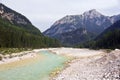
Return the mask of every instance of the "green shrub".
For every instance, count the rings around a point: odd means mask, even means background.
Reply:
[[[0,60],[2,60],[2,56],[0,56]]]

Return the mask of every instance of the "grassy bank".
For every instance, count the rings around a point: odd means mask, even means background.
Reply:
[[[13,57],[12,54],[14,53],[18,53],[24,51],[29,51],[33,49],[23,48],[0,48],[0,59],[1,61],[4,57],[5,58],[6,55],[10,55],[6,57],[12,58]]]
[[[23,48],[0,48],[0,54],[5,55],[14,53],[18,53],[19,52],[32,50],[33,49]]]

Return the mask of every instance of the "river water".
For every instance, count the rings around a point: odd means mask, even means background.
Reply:
[[[8,68],[10,69],[5,69],[3,70],[0,66],[0,80],[49,80],[49,76],[51,72],[55,70],[55,69],[59,67],[59,68],[63,68],[64,67],[64,63],[68,60],[67,58],[59,55],[54,54],[48,51],[42,51],[37,54],[45,56],[44,57],[44,59],[40,60],[42,59],[39,59],[27,64],[26,62],[25,65],[21,66],[19,66],[19,64],[15,65],[17,64],[13,65],[18,67]]]

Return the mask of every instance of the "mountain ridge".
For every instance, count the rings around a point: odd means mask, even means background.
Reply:
[[[39,29],[35,27],[25,16],[17,12],[16,11],[9,8],[4,5],[5,4],[0,3],[0,17],[5,20],[11,23],[12,24],[13,24],[20,27],[20,28],[24,29],[29,32],[33,34],[35,34],[39,35],[41,33],[40,30],[37,30]],[[43,34],[41,34],[41,35],[42,35]]]
[[[66,38],[62,39],[60,37],[64,37],[61,35],[65,33],[68,33],[66,32],[71,33],[76,30],[80,28],[86,29],[86,31],[97,35],[95,36],[94,37],[94,38],[101,33],[111,25],[115,22],[120,19],[120,15],[112,16],[105,16],[97,11],[98,10],[93,9],[88,11],[87,11],[80,15],[70,15],[70,16],[68,15],[57,21],[48,29],[44,32],[42,33],[46,36],[50,36],[49,37],[58,39],[59,40],[62,42],[66,40],[64,39]],[[76,40],[78,40],[74,38],[74,37],[71,39]],[[69,45],[70,44],[69,42],[69,38],[68,41]],[[75,35],[78,36],[80,35]],[[59,39],[57,38],[59,37]],[[86,39],[85,41],[87,41]],[[67,35],[66,36],[67,38]],[[72,38],[72,35],[71,36]]]

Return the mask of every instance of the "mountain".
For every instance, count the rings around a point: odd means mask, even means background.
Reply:
[[[57,37],[56,38],[62,42],[63,44],[64,42],[64,46],[67,46],[76,45],[80,43],[82,43],[88,40],[90,40],[94,38],[94,36],[95,36],[97,35],[90,32],[86,31],[87,30],[83,28],[79,28],[79,29],[69,32],[63,33],[59,36]]]
[[[110,48],[115,49],[116,48],[120,48],[120,20],[118,21],[112,25],[102,33],[95,39],[96,42],[95,47],[100,48]]]
[[[116,22],[105,30],[93,40],[83,43],[77,46],[78,47],[88,48],[99,49],[113,49],[120,48],[120,20]]]
[[[26,17],[19,13],[7,7],[1,3],[0,4],[0,49],[1,47],[3,48],[7,48],[5,47],[10,48],[34,48],[49,47],[54,47],[59,46],[59,44],[57,40],[53,39],[43,36],[39,29],[38,29],[33,25],[32,24]]]
[[[26,17],[19,13],[7,7],[1,3],[0,4],[0,17],[5,20],[11,23],[12,24],[17,26],[27,31],[28,32],[35,34],[40,34],[40,32],[37,28],[32,25],[32,24]]]
[[[64,44],[66,44],[67,41],[67,44],[71,45],[75,45],[80,43],[83,42],[88,41],[94,38],[106,29],[115,22],[120,19],[120,16],[119,15],[108,17],[110,16],[105,16],[94,9],[86,12],[85,12],[81,15],[70,15],[66,16],[63,18],[57,21],[47,30],[43,33],[46,37],[47,36],[58,39],[59,40]],[[87,32],[85,36],[89,36],[90,37],[85,39],[81,38],[84,35],[81,35],[81,33],[84,32],[85,29],[86,33]],[[77,31],[80,30],[80,34],[77,34],[79,33],[76,34]],[[72,43],[71,44],[71,39],[74,42]],[[81,31],[81,27],[83,30],[83,31],[82,31]],[[70,34],[72,35],[69,35]]]

